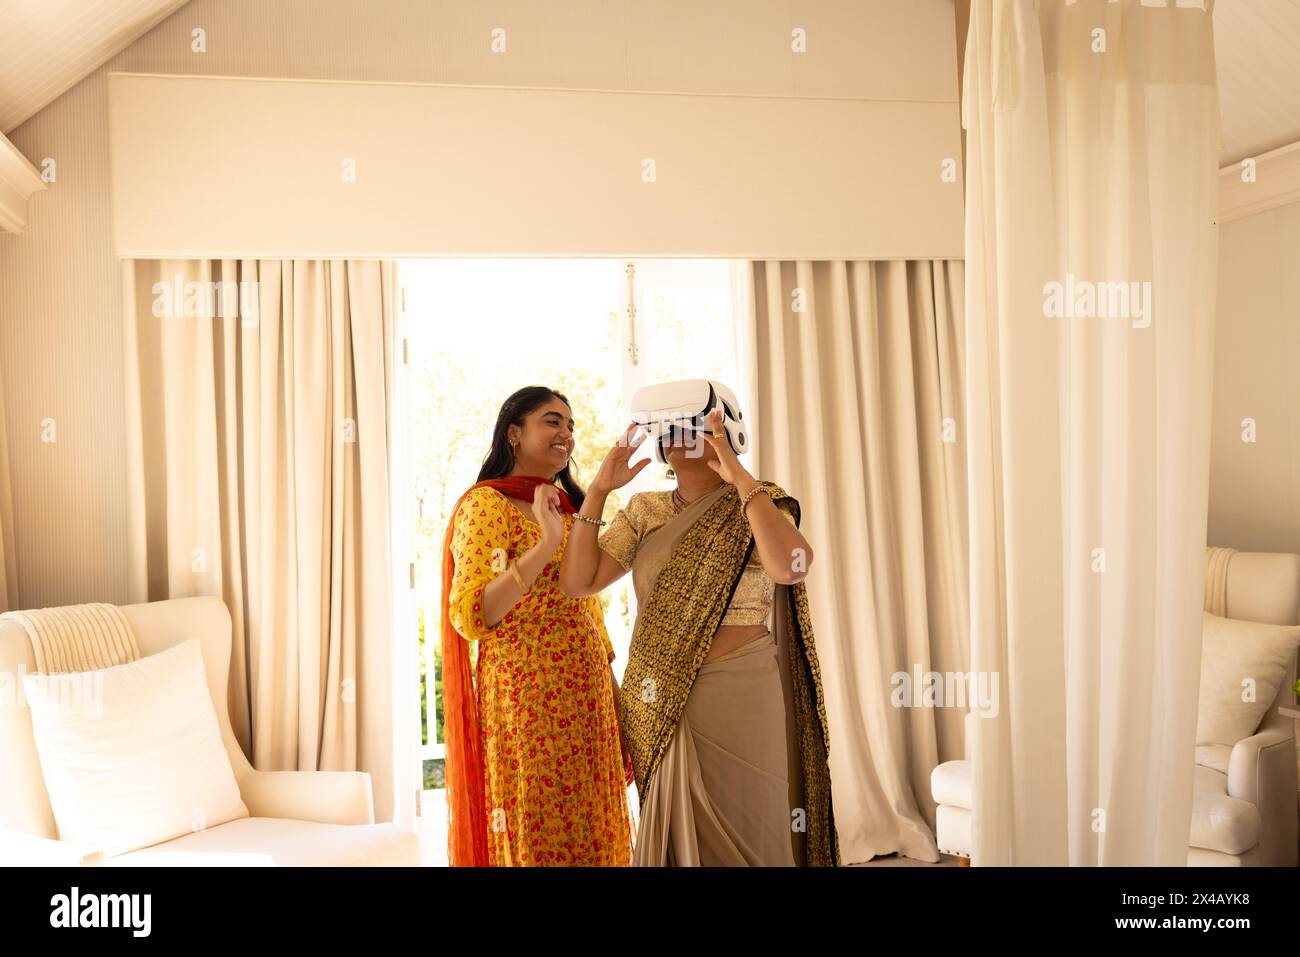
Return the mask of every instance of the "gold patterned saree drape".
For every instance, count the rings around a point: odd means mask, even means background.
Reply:
[[[729,487],[689,527],[658,574],[654,588],[638,616],[622,686],[620,711],[623,735],[632,756],[638,792],[642,800],[668,748],[705,657],[755,544],[736,489]],[[778,630],[785,630],[791,701],[800,769],[802,801],[802,821],[805,827],[806,863],[810,866],[836,866],[840,860],[835,832],[828,765],[829,742],[822,686],[805,588],[801,583],[777,590],[787,598],[776,610]],[[798,522],[799,503],[776,485],[763,482],[777,506],[791,513]]]

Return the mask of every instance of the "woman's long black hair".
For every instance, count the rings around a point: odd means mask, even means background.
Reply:
[[[556,390],[543,386],[530,386],[518,390],[506,399],[499,412],[493,432],[491,447],[479,472],[477,481],[507,477],[515,465],[515,456],[508,438],[508,430],[511,425],[522,427],[526,416],[551,399],[556,398],[572,408],[568,398]],[[558,481],[575,508],[581,508],[586,495],[571,473],[571,464],[567,465],[552,478]]]

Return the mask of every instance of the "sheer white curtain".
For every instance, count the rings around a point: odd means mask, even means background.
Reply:
[[[974,864],[1037,864],[1184,865],[1192,795],[1206,520],[1216,254],[1217,99],[1211,17],[1205,9],[1135,0],[974,0],[968,34],[963,112],[967,133],[967,318],[972,668],[1000,674],[1003,693],[997,716],[973,717],[967,726],[974,769]]]

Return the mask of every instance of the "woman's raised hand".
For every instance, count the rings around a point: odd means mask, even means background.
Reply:
[[[539,483],[534,491],[533,509],[536,520],[542,531],[542,543],[553,552],[564,539],[564,519],[559,507],[559,495],[554,486],[547,483]]]
[[[645,434],[632,438],[638,427],[634,423],[629,425],[620,441],[613,446],[607,454],[590,486],[590,490],[601,492],[606,494],[629,483],[651,461],[647,459],[629,467],[629,460],[645,439]]]
[[[727,482],[737,486],[744,480],[754,481],[752,477],[740,462],[731,446],[725,430],[723,414],[721,410],[715,410],[710,417],[712,434],[699,432],[710,444],[717,455],[717,461],[708,461],[709,466]]]

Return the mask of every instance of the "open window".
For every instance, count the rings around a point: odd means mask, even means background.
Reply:
[[[518,387],[543,383],[570,397],[576,422],[574,459],[578,481],[585,486],[627,424],[629,397],[643,384],[682,378],[710,378],[735,383],[738,366],[733,317],[732,264],[724,260],[496,260],[403,260],[398,273],[402,299],[401,359],[395,392],[398,404],[394,442],[398,476],[395,554],[409,556],[408,601],[395,617],[399,628],[414,630],[417,640],[400,644],[420,649],[409,678],[419,683],[420,758],[422,770],[421,818],[435,841],[445,841],[441,676],[438,630],[443,540],[450,513],[460,495],[476,481],[501,402]],[[606,623],[616,650],[615,674],[621,678],[637,609],[628,576],[603,594]],[[655,462],[609,500],[608,516],[637,490],[669,487],[663,466]]]

